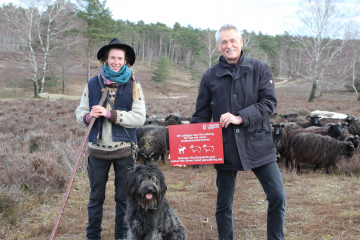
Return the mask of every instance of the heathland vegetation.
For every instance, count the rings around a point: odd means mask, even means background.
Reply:
[[[80,99],[53,99],[51,92],[48,98],[36,100],[29,98],[2,101],[0,116],[2,124],[0,128],[0,215],[0,239],[48,239],[61,204],[77,153],[86,129],[80,126],[75,119],[74,112]],[[287,239],[356,239],[360,237],[359,227],[360,221],[359,209],[360,205],[360,156],[357,149],[352,158],[342,157],[336,165],[331,166],[331,174],[325,174],[325,168],[320,168],[313,174],[314,165],[302,166],[303,174],[297,174],[293,168],[286,168],[283,161],[279,162],[287,195],[286,234]],[[165,164],[159,163],[165,175],[168,188],[166,196],[176,213],[186,226],[189,239],[216,239],[217,233],[215,219],[216,188],[214,170],[210,165],[197,169],[171,167],[167,158]],[[174,76],[168,83],[167,87],[151,80],[151,71],[144,66],[137,66],[134,72],[143,85],[148,115],[165,115],[176,112],[181,116],[190,117],[194,111],[197,89],[191,80]],[[266,232],[266,197],[252,172],[239,173],[234,205],[235,239],[264,239]],[[307,102],[307,93],[312,85],[299,81],[289,81],[285,83],[277,82],[278,106],[276,112],[281,114],[298,112],[302,119],[314,110],[319,109],[351,114],[358,117],[360,113],[358,102],[351,93],[341,90],[332,91],[311,103]],[[83,239],[87,222],[87,207],[89,187],[86,170],[88,154],[84,151],[75,181],[55,239]],[[103,232],[103,239],[112,239],[114,226],[114,199],[107,197],[104,211]],[[78,90],[74,95],[80,96],[84,82],[70,81],[68,86]],[[108,196],[112,196],[114,191],[112,173],[107,186]],[[176,72],[181,76],[186,74],[185,68]]]
[[[184,27],[177,24],[170,28],[163,24],[146,24],[112,19],[111,14],[99,0],[86,0],[80,7],[64,1],[58,1],[46,8],[22,8],[10,4],[0,7],[0,67],[2,74],[0,78],[0,219],[0,239],[48,239],[52,229],[69,180],[79,147],[86,130],[77,123],[74,112],[88,78],[98,73],[99,65],[94,56],[95,51],[114,37],[133,46],[137,54],[137,59],[133,69],[143,87],[148,115],[165,115],[173,113],[190,118],[194,111],[198,86],[203,71],[216,62],[219,55],[214,40],[214,30],[195,29],[190,26]],[[294,40],[301,40],[300,36],[288,32],[276,37],[243,30],[244,51],[248,56],[258,58],[268,63],[272,70],[276,86],[278,105],[276,110],[277,114],[298,113],[301,119],[315,110],[328,110],[360,117],[359,101],[356,94],[347,90],[358,84],[359,54],[355,54],[358,40],[339,37],[333,40],[327,34],[320,46],[325,46],[318,59],[311,58]],[[331,166],[331,174],[325,174],[324,167],[313,172],[314,165],[300,167],[304,173],[298,175],[293,168],[286,168],[283,161],[279,162],[287,197],[287,207],[285,229],[286,239],[360,239],[360,150],[355,150],[353,158],[341,157],[337,163]],[[189,239],[217,239],[215,216],[216,190],[214,169],[211,165],[196,169],[171,167],[167,158],[165,164],[159,164],[166,177],[168,188],[166,196],[173,209],[186,227]],[[234,223],[235,239],[265,239],[267,200],[260,185],[252,171],[238,174],[236,194],[234,200]],[[89,186],[86,169],[87,165],[87,155],[84,151],[71,193],[56,235],[55,239],[84,239],[87,222],[87,208]],[[105,202],[102,239],[112,239],[114,231],[114,198],[108,197]],[[165,82],[151,80],[161,56],[168,56],[171,72]],[[314,86],[314,78],[309,71],[315,63],[319,63],[319,87],[310,103],[309,96]],[[107,187],[108,196],[114,196],[113,174],[111,174]],[[95,24],[102,21],[113,22],[112,29],[101,29]],[[63,15],[50,15],[60,9],[64,10]],[[336,56],[331,64],[323,61],[332,56]],[[10,16],[19,17],[15,23]],[[47,29],[53,33],[46,37]],[[67,28],[62,25],[65,18]],[[310,36],[305,36],[309,40],[315,40]]]

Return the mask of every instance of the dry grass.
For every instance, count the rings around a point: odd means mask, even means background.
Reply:
[[[359,179],[340,175],[326,175],[322,173],[297,175],[290,171],[282,169],[282,174],[287,195],[287,208],[285,229],[286,239],[356,239],[360,237],[359,231],[360,217],[358,210],[360,205]],[[175,168],[166,164],[161,167],[165,175],[168,188],[167,199],[178,216],[186,226],[189,239],[217,239],[216,223],[214,216],[215,212],[216,194],[214,170],[212,166],[205,166],[199,169],[185,168]],[[250,172],[243,172],[238,174],[234,204],[234,213],[235,239],[266,239],[266,213],[267,203],[262,189],[255,176]],[[24,218],[14,224],[4,224],[8,228],[4,239],[47,239],[52,229],[54,220],[62,200],[62,194],[55,194],[48,202],[35,204],[30,211],[23,214]],[[79,174],[76,180],[69,200],[57,232],[57,239],[84,239],[86,226],[87,215],[86,208],[89,189],[86,174]],[[103,231],[103,239],[112,239],[114,232],[114,201],[113,172],[107,186],[107,197],[104,210]]]
[[[80,100],[63,99],[53,100],[5,100],[0,111],[0,194],[0,239],[48,239],[60,207],[78,150],[86,130],[77,123],[73,114]],[[324,168],[315,173],[311,172],[314,166],[302,167],[304,173],[299,175],[279,163],[287,196],[287,208],[285,229],[286,239],[360,239],[360,155],[357,151],[352,159],[341,158],[337,166],[332,166],[333,174],[324,174]],[[212,166],[204,166],[197,169],[172,167],[168,163],[160,166],[165,175],[168,188],[166,197],[176,213],[186,226],[189,239],[213,240],[218,238],[215,218],[216,188],[215,183],[215,171]],[[238,173],[234,204],[234,213],[235,239],[266,239],[266,220],[267,202],[261,186],[252,171]],[[176,84],[180,77],[167,87],[152,82],[144,69],[137,74],[145,93],[147,111],[148,115],[165,115],[176,112],[185,117],[190,117],[194,111],[197,91],[196,87],[191,87],[192,82],[184,78],[185,84]],[[307,102],[309,86],[301,83],[289,83],[277,88],[278,104],[277,113],[299,112],[302,117],[317,109],[347,113],[355,116],[360,116],[359,104],[353,96],[339,91],[328,94],[312,103]],[[87,224],[87,207],[89,187],[86,171],[86,154],[83,154],[80,167],[69,199],[57,232],[56,239],[85,239],[85,231]],[[115,208],[113,180],[115,175],[111,172],[107,188],[107,198],[104,206],[103,239],[113,239],[114,229]],[[69,81],[78,89],[77,96],[81,94],[83,82]]]

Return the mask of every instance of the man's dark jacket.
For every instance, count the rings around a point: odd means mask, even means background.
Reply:
[[[222,114],[228,112],[243,119],[243,122],[239,125],[230,124],[227,128],[222,128],[224,156],[224,164],[215,164],[215,169],[230,170],[247,170],[259,167],[276,161],[275,149],[273,142],[269,117],[275,110],[277,103],[274,83],[271,72],[267,64],[256,59],[248,58],[243,53],[235,68],[231,68],[223,56],[221,56],[218,63],[207,70],[203,75],[196,104],[196,111],[193,115],[193,119],[192,123],[199,123],[210,122],[212,118],[214,122],[219,122]],[[228,156],[230,154],[239,154],[240,162]],[[230,139],[236,139],[236,144],[228,140]],[[237,145],[237,151],[234,149]]]

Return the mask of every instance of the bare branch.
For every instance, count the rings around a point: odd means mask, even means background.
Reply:
[[[341,1],[333,0],[302,0],[300,6],[295,16],[297,21],[296,25],[289,27],[291,41],[297,45],[293,50],[298,51],[302,57],[302,68],[291,71],[307,79],[311,79],[313,84],[309,99],[310,103],[314,98],[321,97],[326,92],[344,81],[349,75],[341,71],[336,71],[339,62],[344,61],[342,51],[345,47],[349,38],[353,32],[352,23],[353,15],[350,16],[346,14],[345,6]],[[349,68],[343,65],[343,69],[349,69]],[[322,84],[325,87],[321,88]]]

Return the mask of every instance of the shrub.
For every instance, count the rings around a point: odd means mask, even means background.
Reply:
[[[345,157],[341,157],[339,162],[337,163],[337,167],[340,172],[343,172],[349,175],[353,176],[360,177],[360,155],[358,154],[354,154],[353,158],[347,159]],[[358,151],[358,148],[357,150],[354,151]]]
[[[0,164],[0,185],[6,187],[18,189],[19,191],[40,194],[40,195],[62,189],[66,184],[67,175],[63,168],[55,161],[53,153],[49,152],[44,153],[33,153],[29,159],[27,154],[21,154],[2,156]]]
[[[8,220],[11,224],[15,225],[17,221],[20,217],[23,210],[23,206],[20,201],[21,197],[23,197],[19,192],[13,189],[9,188],[0,187],[0,213],[2,217],[3,218]]]
[[[354,88],[351,86],[347,86],[347,92],[355,92]],[[359,91],[360,93],[360,84],[356,84],[355,87],[358,93]]]

